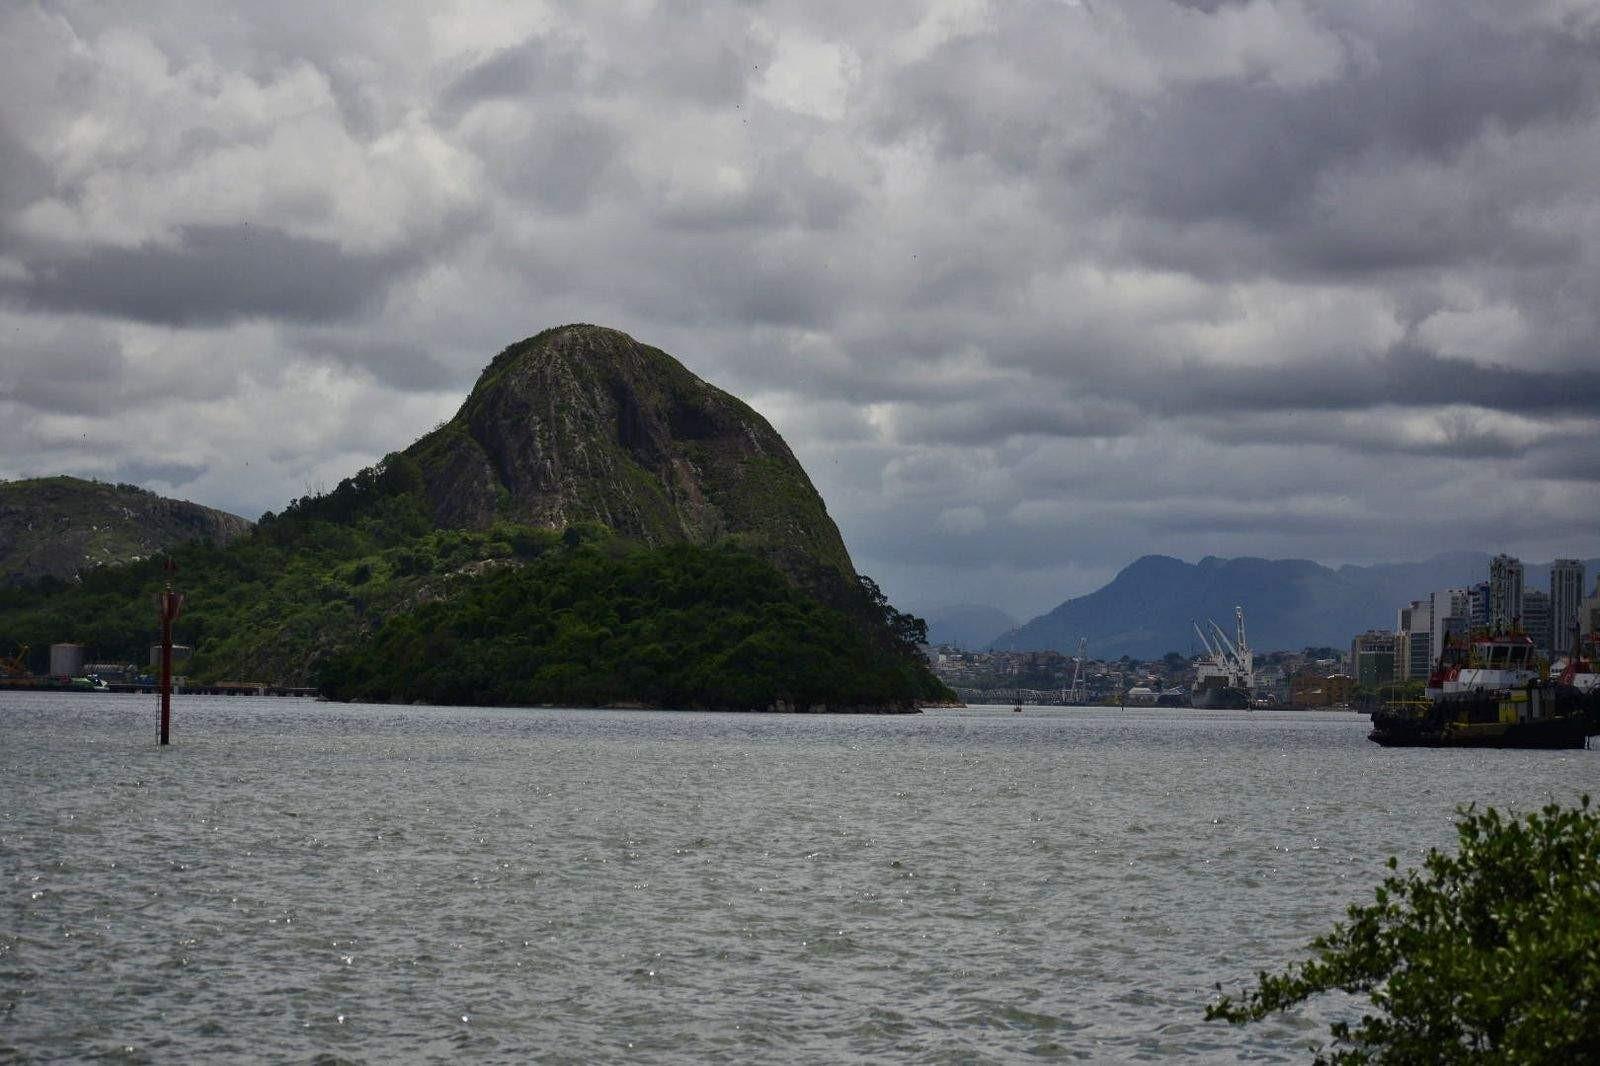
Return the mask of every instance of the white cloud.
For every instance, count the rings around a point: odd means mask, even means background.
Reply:
[[[768,412],[811,471],[860,564],[906,601],[983,600],[1024,613],[1082,591],[1140,553],[1251,552],[1361,561],[1458,546],[1596,552],[1600,390],[1592,371],[1600,281],[1600,78],[1588,47],[1594,13],[1570,0],[1521,5],[1102,2],[627,4],[192,5],[153,0],[138,12],[65,0],[0,11],[0,473],[136,473],[153,486],[254,515],[409,442],[452,409],[483,364],[505,344],[560,321],[597,321],[631,331]]]
[[[936,523],[941,530],[959,536],[965,536],[980,532],[986,528],[988,524],[986,515],[980,508],[971,506],[945,508],[939,513]]]

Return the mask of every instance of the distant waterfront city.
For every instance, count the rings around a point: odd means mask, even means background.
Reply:
[[[1425,682],[1447,643],[1480,631],[1525,633],[1543,658],[1557,662],[1600,634],[1600,579],[1591,589],[1583,560],[1559,558],[1549,568],[1548,589],[1526,588],[1525,566],[1518,558],[1502,553],[1490,561],[1486,579],[1468,586],[1439,589],[1397,607],[1395,628],[1371,629],[1355,635],[1347,649],[1324,646],[1255,654],[1253,699],[1258,706],[1304,709],[1324,709],[1355,704],[1388,685]],[[936,674],[968,703],[1124,705],[1186,705],[1198,672],[1211,659],[1172,650],[1159,659],[1093,658],[1054,651],[973,651],[944,643],[928,650]]]

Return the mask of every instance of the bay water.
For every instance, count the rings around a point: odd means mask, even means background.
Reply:
[[[1600,783],[1600,753],[1379,749],[1358,714],[1082,708],[968,708],[898,718],[334,705],[294,699],[176,697],[172,747],[158,749],[152,697],[0,692],[0,1063],[100,1060],[139,1062],[724,1062],[1305,1061],[1332,1017],[1360,1006],[1335,1000],[1244,1029],[1202,1021],[1218,981],[1230,989],[1296,958],[1354,902],[1368,902],[1390,854],[1411,866],[1432,846],[1452,846],[1455,808],[1468,802],[1524,810],[1575,799]]]

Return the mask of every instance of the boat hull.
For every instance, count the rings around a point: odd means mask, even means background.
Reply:
[[[1444,693],[1424,706],[1382,708],[1372,714],[1373,727],[1368,739],[1389,747],[1441,747],[1567,749],[1586,747],[1588,736],[1600,734],[1600,707],[1592,696],[1565,684],[1534,683],[1510,689]]]
[[[1232,686],[1205,686],[1194,689],[1190,697],[1190,706],[1196,709],[1249,709],[1252,704],[1251,694],[1245,689]]]
[[[1374,728],[1369,735],[1370,740],[1387,747],[1434,747],[1544,749],[1549,750],[1584,748],[1587,742],[1588,728],[1582,720],[1512,724],[1499,731],[1461,731],[1445,729],[1418,730]]]

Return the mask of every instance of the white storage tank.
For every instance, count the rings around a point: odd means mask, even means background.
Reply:
[[[51,644],[49,673],[53,676],[77,677],[84,675],[85,649],[83,645],[67,643]]]
[[[178,664],[186,661],[193,656],[193,646],[174,644],[172,656],[175,671]],[[150,645],[149,666],[155,670],[159,670],[161,661],[161,645],[158,643]]]

